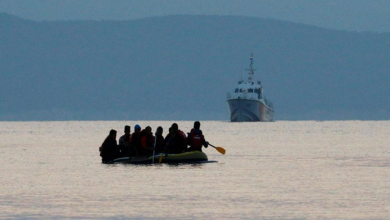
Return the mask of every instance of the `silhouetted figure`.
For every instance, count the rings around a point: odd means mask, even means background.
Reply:
[[[141,132],[141,128],[138,124],[134,126],[134,131],[131,135],[130,140],[130,145],[131,147],[135,152],[128,156],[138,156],[143,153],[143,147],[141,143],[141,138],[140,136]]]
[[[164,141],[163,132],[163,128],[160,126],[159,126],[156,131],[155,138],[157,139],[156,142],[156,146],[155,153],[158,154],[162,153],[164,149],[165,142]]]
[[[165,149],[165,153],[169,153],[176,154],[180,153],[185,152],[187,147],[186,138],[185,133],[178,129],[178,125],[175,123],[173,123],[170,129],[170,132],[166,138],[165,142],[166,146]]]
[[[120,155],[120,154],[116,139],[116,134],[117,134],[116,130],[110,130],[110,132],[106,139],[104,141],[101,147],[101,152],[102,162],[105,163],[109,163],[113,161],[114,159],[119,157]]]
[[[200,129],[200,122],[195,120],[193,130],[192,128],[189,134],[188,132],[187,143],[190,147],[186,150],[189,151],[202,151],[202,146],[206,147],[207,149],[208,145],[208,142],[206,141],[202,132]]]
[[[129,155],[131,150],[130,143],[130,137],[131,137],[130,133],[131,129],[130,126],[126,125],[124,128],[124,135],[122,135],[119,139],[119,148],[121,152],[121,156],[127,156]]]
[[[141,139],[141,143],[143,148],[142,150],[142,154],[140,155],[144,155],[149,156],[153,154],[154,146],[154,142],[155,138],[153,135],[152,130],[150,126],[148,126],[143,130],[142,130],[140,135]]]

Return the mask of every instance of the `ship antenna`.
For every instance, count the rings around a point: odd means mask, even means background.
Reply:
[[[251,53],[251,58],[250,59],[251,63],[250,66],[252,70],[253,68],[253,53]]]
[[[257,69],[253,69],[253,53],[251,53],[250,64],[250,69],[245,69],[250,72],[247,74],[249,75],[248,78],[248,82],[251,83],[252,83],[252,78],[253,80],[254,71]]]

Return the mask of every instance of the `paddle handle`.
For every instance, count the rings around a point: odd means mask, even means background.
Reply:
[[[215,148],[215,149],[217,148],[213,145],[209,143],[208,145],[209,145]]]
[[[152,164],[154,164],[155,151],[156,147],[157,139],[157,129],[155,135],[154,147],[153,151]]]

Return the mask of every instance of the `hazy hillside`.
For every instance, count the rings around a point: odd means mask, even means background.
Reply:
[[[250,53],[254,53],[256,72],[256,78],[262,82],[266,96],[273,101],[276,110],[275,120],[311,119],[315,120],[338,119],[390,119],[390,102],[388,98],[390,77],[390,34],[380,34],[337,31],[275,20],[227,16],[170,16],[128,21],[32,22],[5,14],[0,14],[0,120],[101,120],[156,119],[163,120],[200,119],[229,120],[225,93],[232,91],[240,77],[246,77],[246,69],[249,64]]]

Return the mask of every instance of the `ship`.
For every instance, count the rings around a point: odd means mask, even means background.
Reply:
[[[250,68],[245,70],[249,71],[248,72],[248,77],[247,81],[240,79],[233,93],[228,92],[227,97],[227,102],[230,114],[230,118],[231,122],[269,122],[274,120],[274,112],[273,103],[264,96],[263,92],[263,88],[260,81],[255,81],[253,77],[256,69],[253,69],[253,54],[251,54],[250,63]]]

